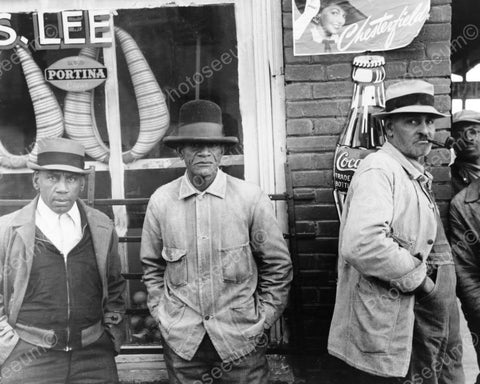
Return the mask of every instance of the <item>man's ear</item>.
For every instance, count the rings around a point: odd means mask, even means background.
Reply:
[[[39,190],[38,177],[39,179],[39,173],[38,171],[34,171],[32,178],[32,183],[35,190]]]
[[[183,147],[184,146],[177,146],[176,148],[176,152],[180,159],[183,160],[184,158],[183,151],[182,153]]]
[[[393,136],[393,124],[391,119],[389,118],[388,118],[384,120],[384,127],[386,134],[388,138],[392,138]]]

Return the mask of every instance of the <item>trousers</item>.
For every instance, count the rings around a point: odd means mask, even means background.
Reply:
[[[70,351],[53,350],[31,344],[20,340],[1,368],[1,384],[86,384],[117,384],[119,380],[115,361],[113,344],[109,336],[105,332],[97,341],[83,348]]]
[[[193,358],[189,361],[184,359],[179,356],[164,342],[164,356],[170,384],[219,384],[223,383],[228,384],[267,384],[269,373],[268,363],[265,354],[266,346],[267,342],[259,342],[257,348],[245,356],[230,362],[223,362],[214,347],[208,335],[206,334]]]

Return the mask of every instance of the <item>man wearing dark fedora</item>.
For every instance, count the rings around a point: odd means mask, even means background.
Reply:
[[[121,343],[121,323],[125,309],[123,297],[125,282],[121,275],[120,260],[117,249],[117,237],[111,220],[102,213],[85,205],[78,197],[84,186],[84,175],[89,171],[84,169],[84,149],[82,145],[71,140],[60,138],[39,140],[37,162],[29,162],[29,167],[34,170],[33,185],[39,195],[24,208],[0,218],[0,357],[2,384],[17,383],[27,384],[76,383],[118,383],[118,377],[114,357]]]
[[[380,150],[366,157],[360,164],[353,177],[347,196],[340,229],[337,292],[328,345],[329,352],[345,362],[346,382],[375,384],[384,383],[463,384],[464,380],[462,365],[462,342],[459,332],[459,316],[455,293],[455,273],[452,255],[431,189],[432,178],[419,161],[430,152],[435,131],[434,120],[445,116],[434,108],[434,86],[421,80],[404,80],[391,85],[387,90],[385,110],[375,116],[384,120],[387,141]]]
[[[292,275],[290,256],[267,195],[257,186],[227,175],[218,168],[226,146],[238,143],[237,138],[224,136],[220,107],[211,101],[197,100],[188,102],[181,107],[177,135],[165,137],[164,142],[175,149],[186,166],[186,173],[181,177],[159,188],[152,196],[148,205],[144,223],[140,255],[144,271],[144,281],[148,291],[148,304],[151,314],[158,322],[163,339],[165,361],[171,383],[267,383],[268,369],[265,353],[267,341],[265,333],[281,315],[286,304]]]

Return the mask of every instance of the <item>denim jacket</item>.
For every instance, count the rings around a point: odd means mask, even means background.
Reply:
[[[148,291],[148,305],[153,317],[158,321],[164,341],[182,358],[189,360],[193,357],[204,335],[208,333],[220,357],[225,361],[233,360],[249,353],[257,347],[258,338],[265,328],[269,328],[281,314],[286,304],[292,273],[290,256],[281,231],[276,221],[271,201],[257,186],[227,175],[219,170],[214,181],[202,194],[192,186],[185,175],[158,189],[152,196],[148,205],[144,223],[140,255],[144,271],[144,282]]]
[[[411,354],[414,319],[413,307],[415,299],[412,292],[422,283],[426,276],[426,261],[436,237],[437,228],[436,217],[437,208],[428,190],[431,176],[427,176],[419,170],[420,165],[415,166],[394,147],[388,141],[379,151],[366,157],[361,163],[354,176],[346,199],[340,231],[337,290],[335,307],[329,335],[328,348],[330,353],[359,369],[375,375],[387,377],[401,377],[407,374]]]

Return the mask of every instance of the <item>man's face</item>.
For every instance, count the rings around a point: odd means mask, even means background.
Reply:
[[[452,133],[453,138],[455,139],[455,143],[453,147],[455,150],[457,157],[463,161],[476,164],[480,163],[480,124],[472,123],[465,123],[460,128],[456,128]]]
[[[222,157],[224,153],[224,146],[222,145],[209,143],[190,143],[192,144],[187,144],[178,149],[179,156],[184,160],[190,180],[196,188],[201,189],[204,179],[215,177]]]
[[[58,214],[62,214],[68,212],[72,207],[74,203],[78,198],[84,186],[84,177],[80,174],[63,171],[54,171],[35,171],[33,178],[33,184],[35,189],[39,190],[42,199],[51,210]]]
[[[430,152],[432,145],[427,139],[433,139],[435,131],[434,119],[431,115],[423,114],[397,114],[387,119],[385,125],[387,133],[388,141],[393,145],[406,157],[417,160],[421,157],[426,155]]]

